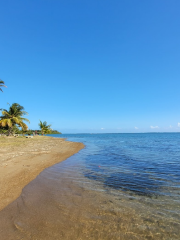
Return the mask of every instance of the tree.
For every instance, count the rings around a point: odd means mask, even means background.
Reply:
[[[4,92],[3,91],[1,87],[7,87],[4,85],[4,81],[0,80],[0,91]]]
[[[47,125],[47,122],[46,121],[42,122],[41,119],[39,124],[38,124],[41,130],[42,135],[47,134],[51,132],[51,127],[50,129],[51,125]]]
[[[28,128],[28,126],[23,122],[25,121],[30,122],[29,120],[23,117],[23,115],[28,115],[28,114],[25,110],[24,112],[24,107],[20,105],[17,103],[13,103],[9,108],[9,110],[3,109],[0,109],[1,110],[2,110],[2,116],[0,116],[0,126],[3,127],[8,127],[8,135],[12,135],[13,133],[13,129],[15,126],[19,126],[20,127],[24,130],[27,130]]]

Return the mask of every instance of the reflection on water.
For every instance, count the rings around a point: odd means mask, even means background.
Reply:
[[[86,144],[86,148],[62,163],[55,165],[41,173],[37,178],[24,188],[20,197],[6,208],[0,214],[0,231],[1,239],[74,239],[167,239],[180,239],[180,164],[179,166],[180,153],[179,149],[180,143],[180,134],[104,134],[102,135],[85,135],[67,136],[70,140],[83,142]]]

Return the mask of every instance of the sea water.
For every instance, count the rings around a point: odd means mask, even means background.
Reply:
[[[143,196],[151,198],[155,198],[159,196],[171,196],[173,199],[179,196],[180,178],[180,134],[176,133],[149,133],[145,134],[86,134],[66,135],[54,136],[57,137],[64,137],[71,141],[83,142],[87,147],[78,155],[79,162],[83,165],[81,170],[86,178],[95,180],[103,184],[103,188],[107,189],[110,188],[123,191],[125,195],[131,194],[139,196]]]
[[[14,223],[16,227],[16,234],[12,229],[13,239],[22,239],[19,237],[26,237],[23,239],[180,239],[180,133],[143,133],[141,134],[72,134],[52,135],[50,136],[66,138],[69,141],[84,142],[85,146],[81,151],[68,159],[45,170],[33,181],[24,189],[16,204],[18,207],[15,212]]]

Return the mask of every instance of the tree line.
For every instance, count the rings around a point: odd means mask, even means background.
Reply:
[[[40,120],[39,124],[38,124],[41,130],[28,130],[28,127],[26,123],[24,122],[26,122],[30,123],[29,119],[25,118],[24,116],[29,114],[25,111],[24,107],[17,103],[13,103],[12,105],[9,105],[9,109],[0,109],[2,113],[2,116],[0,116],[0,134],[5,134],[9,136],[13,135],[14,134],[31,134],[35,133],[44,135],[47,134],[59,134],[61,133],[56,130],[52,130],[51,127],[51,125],[48,125],[46,121],[43,122]],[[2,87],[6,87],[4,81],[0,80],[0,91],[2,91],[3,93]]]

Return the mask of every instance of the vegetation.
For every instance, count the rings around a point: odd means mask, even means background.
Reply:
[[[46,121],[42,122],[41,119],[39,124],[38,124],[41,130],[42,135],[47,134],[49,134],[51,131],[51,127],[50,129],[51,125],[47,125],[47,122]]]
[[[14,126],[13,129],[13,134],[31,135],[35,134],[40,135],[42,134],[41,130],[35,129],[36,130],[30,129],[24,131],[16,126]],[[8,131],[8,127],[1,127],[0,125],[0,134],[4,134],[7,135]],[[47,134],[62,134],[62,133],[56,130],[49,130],[51,131]]]
[[[24,107],[17,103],[13,103],[9,108],[9,110],[4,109],[0,109],[2,112],[2,116],[0,116],[0,134],[4,134],[9,136],[15,134],[29,134],[27,135],[36,134],[43,134],[41,135],[48,134],[61,134],[61,132],[59,132],[56,130],[51,129],[51,125],[48,125],[46,121],[42,122],[41,120],[39,124],[38,124],[41,130],[28,130],[28,126],[23,122],[25,121],[30,123],[30,121],[22,116],[27,115],[29,114],[25,111],[24,112]],[[1,87],[6,87],[4,81],[3,82],[0,78],[0,91],[4,92],[3,91]]]
[[[34,133],[38,134],[38,135],[42,134],[42,131],[40,130],[35,129],[37,130],[28,129],[30,130],[27,130],[25,134],[32,135]],[[61,134],[61,132],[58,132],[60,131],[50,129],[50,132],[47,134]],[[18,132],[21,133],[21,132],[22,131]]]
[[[28,129],[28,127],[24,122],[24,121],[31,122],[28,119],[23,117],[23,115],[27,115],[28,113],[24,111],[24,107],[22,106],[17,103],[13,103],[10,107],[9,110],[4,109],[0,109],[2,110],[2,116],[0,116],[0,126],[4,128],[8,128],[8,136],[12,135],[13,133],[13,127],[14,129],[16,125],[17,126],[21,127],[24,131]]]
[[[3,91],[1,87],[7,87],[4,85],[4,81],[0,80],[0,91],[4,92]]]
[[[8,135],[8,126],[4,127],[0,126],[0,134],[3,134]],[[19,134],[23,131],[19,131],[21,130],[15,125],[14,125],[12,130],[13,134]]]

